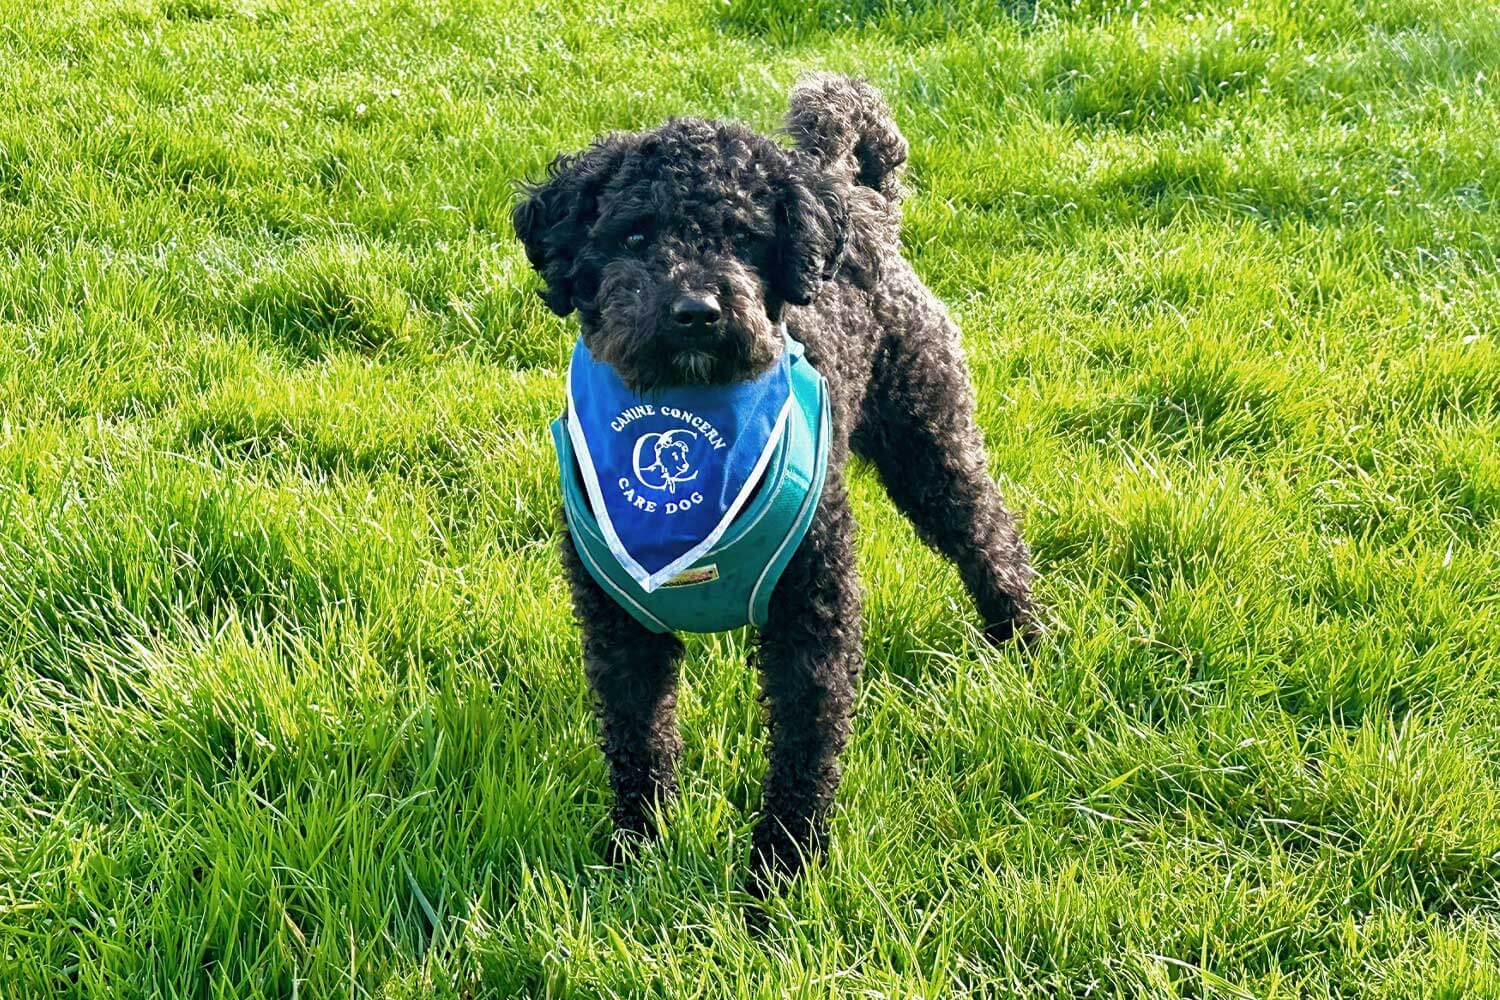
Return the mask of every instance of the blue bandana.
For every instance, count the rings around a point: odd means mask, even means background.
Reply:
[[[719,540],[749,498],[783,436],[793,404],[788,350],[764,376],[727,385],[667,387],[642,396],[629,391],[611,367],[593,359],[580,337],[569,367],[567,431],[600,532],[619,565],[649,594],[692,565]]]

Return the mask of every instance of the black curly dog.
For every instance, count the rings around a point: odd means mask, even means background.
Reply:
[[[834,794],[862,662],[861,598],[853,545],[854,524],[843,474],[850,449],[872,461],[890,495],[927,542],[956,564],[993,641],[1028,628],[1029,554],[989,475],[958,329],[899,251],[900,171],[908,150],[879,93],[862,81],[819,75],[794,88],[786,121],[791,150],[739,124],[677,118],[649,132],[607,134],[580,153],[555,158],[543,183],[528,186],[512,220],[531,264],[545,280],[544,301],[560,317],[577,310],[586,346],[633,387],[734,381],[760,374],[779,357],[781,320],[831,386],[833,436],[827,480],[814,523],[775,590],[757,657],[770,721],[770,761],[752,855],[752,887],[764,887],[773,872],[795,873],[820,842]],[[614,790],[615,852],[629,835],[650,833],[654,806],[672,796],[680,747],[674,716],[681,640],[644,629],[599,588],[565,536],[563,549]]]

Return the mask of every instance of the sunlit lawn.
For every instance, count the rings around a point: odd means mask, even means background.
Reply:
[[[1200,3],[922,0],[516,5],[413,0],[375,5],[209,0],[45,4],[0,0],[0,996],[412,996],[1467,996],[1500,994],[1500,167],[1500,8],[1456,0]],[[862,73],[885,90],[912,145],[905,248],[964,328],[995,472],[1034,547],[1051,631],[1033,652],[985,650],[955,574],[917,543],[863,467],[853,473],[866,589],[867,671],[829,856],[751,932],[741,885],[765,758],[746,634],[692,639],[683,707],[684,787],[661,842],[624,869],[602,865],[608,797],[555,546],[557,486],[545,425],[558,408],[571,326],[545,313],[507,223],[516,179],[603,130],[704,113],[775,128],[791,81],[815,67]]]

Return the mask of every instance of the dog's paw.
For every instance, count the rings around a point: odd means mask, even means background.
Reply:
[[[605,845],[604,853],[606,862],[614,867],[622,867],[635,861],[648,846],[653,837],[648,831],[637,829],[623,829],[617,828],[611,834]]]
[[[1001,646],[1012,641],[1019,642],[1024,648],[1032,645],[1042,636],[1042,631],[1034,619],[1028,616],[1018,616],[987,624],[983,631],[984,638],[992,646]]]
[[[747,932],[752,938],[763,939],[769,935],[771,928],[771,915],[763,904],[764,896],[755,896],[754,900],[742,908],[741,914]]]
[[[1033,608],[1007,599],[1001,609],[988,609],[992,612],[985,616],[987,621],[983,629],[983,637],[991,646],[999,646],[1017,640],[1024,647],[1029,647],[1042,637],[1044,630]]]
[[[747,886],[747,892],[755,898],[766,899],[788,886],[806,866],[811,857],[819,853],[823,836],[821,825],[816,822],[801,841],[790,835],[783,823],[766,817],[754,830]]]

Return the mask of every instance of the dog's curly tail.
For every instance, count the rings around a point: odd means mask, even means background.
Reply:
[[[908,146],[880,93],[865,80],[818,72],[801,79],[792,91],[784,128],[799,149],[817,158],[826,168],[851,170],[855,182],[879,192],[893,209],[901,198],[900,169],[907,159]]]

